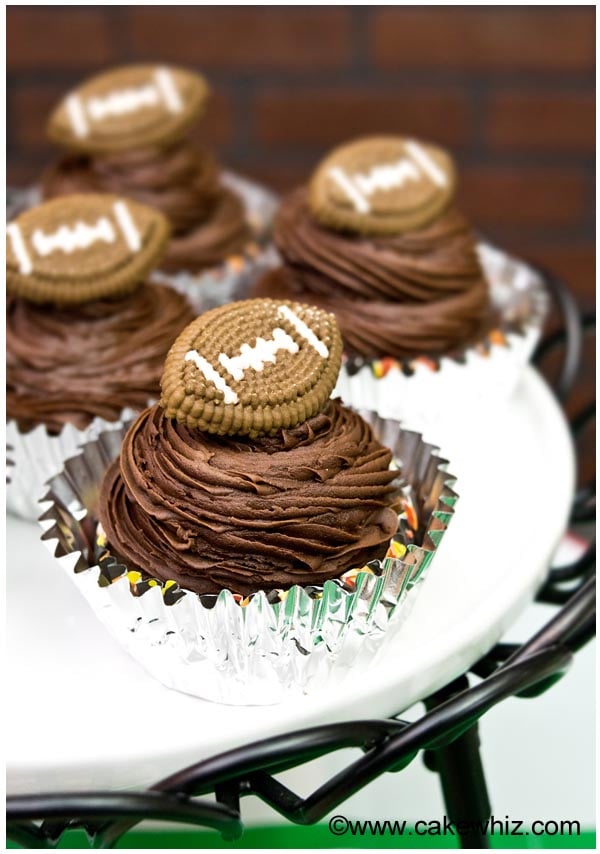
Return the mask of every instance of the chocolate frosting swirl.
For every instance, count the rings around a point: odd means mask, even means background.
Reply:
[[[310,301],[335,313],[341,328],[347,350],[367,357],[386,356],[409,358],[421,354],[442,354],[482,336],[492,323],[489,292],[476,252],[474,236],[467,222],[455,209],[449,209],[425,228],[392,236],[372,237],[336,232],[319,225],[309,213],[306,189],[300,189],[284,200],[275,219],[274,238],[285,264],[282,270],[267,275],[258,286],[256,295]]]
[[[194,318],[194,312],[182,295],[167,286],[149,284],[141,286],[128,296],[117,300],[106,299],[66,308],[28,303],[25,299],[9,297],[7,304],[7,418],[16,419],[20,429],[26,432],[42,422],[51,433],[57,433],[67,422],[82,430],[97,416],[109,421],[117,420],[125,406],[140,410],[160,394],[160,383],[165,357],[176,336]]]
[[[392,482],[397,473],[389,469],[392,453],[378,442],[362,418],[336,401],[330,401],[325,410],[297,427],[281,431],[276,437],[250,440],[239,437],[219,437],[201,433],[166,417],[158,404],[143,412],[125,435],[120,458],[108,470],[100,490],[99,515],[111,550],[122,560],[164,581],[171,579],[198,593],[215,593],[225,588],[242,594],[294,585],[320,584],[385,553],[390,538],[397,530],[396,489]]]
[[[123,195],[160,210],[170,221],[173,233],[169,248],[160,268],[171,271],[204,269],[219,263],[230,255],[242,252],[249,239],[249,230],[242,202],[235,194],[221,185],[218,167],[213,157],[187,140],[166,149],[134,150],[101,156],[69,154],[48,169],[42,179],[42,191],[45,199],[80,192],[105,192]]]

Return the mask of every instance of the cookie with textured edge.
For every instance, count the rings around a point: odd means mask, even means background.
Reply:
[[[309,190],[309,202],[312,213],[318,222],[333,229],[367,235],[390,235],[418,229],[433,221],[450,203],[454,195],[456,180],[455,166],[450,155],[441,148],[415,140],[401,137],[372,137],[358,140],[336,149],[321,162],[310,181]]]
[[[167,417],[176,419],[190,428],[221,435],[266,436],[300,424],[323,409],[337,381],[342,355],[342,339],[334,316],[318,308],[296,302],[257,299],[232,303],[209,311],[199,317],[180,334],[168,354],[161,384],[162,389],[161,404]]]
[[[91,154],[104,154],[131,149],[165,147],[180,138],[197,120],[203,112],[209,91],[207,83],[200,75],[182,69],[158,65],[132,65],[114,69],[89,79],[64,97],[52,113],[47,126],[47,134],[51,140],[69,149]]]
[[[161,258],[170,235],[168,221],[158,211],[128,199],[108,194],[83,194],[61,197],[26,211],[7,226],[6,272],[8,293],[38,303],[79,304],[107,297],[118,297],[134,290]]]

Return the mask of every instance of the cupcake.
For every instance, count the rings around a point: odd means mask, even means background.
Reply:
[[[36,502],[43,482],[59,468],[65,454],[72,453],[80,443],[110,424],[119,424],[124,412],[139,411],[158,396],[163,363],[174,336],[195,316],[186,298],[165,285],[145,283],[145,278],[164,250],[169,234],[167,221],[156,211],[117,196],[82,194],[54,200],[24,213],[7,227],[7,442],[12,448],[8,508],[27,516],[37,514]]]
[[[169,352],[163,377],[161,402],[143,413],[126,436],[120,457],[110,468],[101,492],[99,515],[111,550],[129,566],[143,569],[164,582],[171,579],[195,593],[216,593],[225,588],[244,595],[260,590],[321,583],[369,560],[383,557],[398,523],[393,501],[395,471],[390,470],[391,452],[379,444],[358,414],[329,399],[340,367],[342,344],[333,316],[300,304],[248,301],[207,312],[183,331]]]
[[[78,192],[104,192],[121,194],[159,210],[170,221],[171,238],[161,264],[161,272],[180,275],[171,280],[182,285],[185,281],[195,297],[189,277],[223,266],[239,276],[250,263],[258,250],[255,239],[264,223],[250,223],[242,199],[224,183],[214,155],[189,139],[189,132],[203,114],[209,89],[201,76],[180,69],[137,64],[112,70],[86,81],[62,100],[49,119],[47,131],[51,140],[67,149],[67,153],[46,171],[42,180],[42,192],[45,199]],[[227,283],[221,281],[224,297],[228,292]]]
[[[500,274],[497,257],[482,250],[470,225],[454,204],[456,172],[451,156],[436,146],[395,137],[366,138],[334,150],[318,167],[306,188],[297,189],[283,201],[274,221],[274,239],[284,264],[264,275],[253,290],[254,295],[278,298],[304,299],[335,313],[344,339],[345,362],[339,389],[352,403],[371,405],[391,416],[438,418],[441,404],[476,399],[481,392],[512,383],[532,349],[532,337],[525,334],[530,323],[539,331],[539,280],[521,264],[521,278],[508,283],[512,291],[507,301],[506,277]],[[490,366],[492,349],[510,349],[514,370],[509,378]],[[457,366],[473,360],[486,360],[489,370],[456,371]],[[501,355],[497,358],[504,372],[506,359]],[[436,375],[428,381],[421,380],[425,372]],[[390,400],[400,407],[390,411]]]
[[[397,423],[371,422],[330,396],[340,367],[343,344],[334,316],[320,309],[291,301],[249,300],[214,309],[195,320],[177,338],[166,359],[160,402],[142,412],[125,434],[118,454],[102,475],[96,461],[107,458],[95,442],[66,467],[71,485],[99,523],[93,545],[84,550],[96,585],[83,570],[82,585],[98,614],[148,669],[172,687],[228,702],[268,702],[291,686],[303,687],[334,665],[338,655],[373,653],[374,638],[381,639],[399,602],[423,572],[448,521],[454,497],[436,459],[411,435],[402,452],[412,443],[414,458],[396,459],[400,433]],[[45,518],[58,518],[56,483],[46,498],[55,502]],[[150,639],[139,608],[152,622]],[[377,433],[386,434],[394,449],[386,446]]]

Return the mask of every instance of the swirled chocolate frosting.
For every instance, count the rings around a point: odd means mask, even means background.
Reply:
[[[139,287],[127,297],[116,300],[104,299],[67,308],[34,304],[19,298],[9,298],[7,304],[7,418],[16,420],[20,429],[26,431],[43,423],[50,433],[57,433],[67,422],[82,430],[97,416],[109,421],[116,421],[124,407],[141,409],[160,394],[160,383],[165,357],[176,336],[195,316],[185,297],[167,286],[148,284]]]
[[[241,199],[221,184],[218,166],[211,155],[188,142],[180,142],[167,149],[134,150],[101,156],[68,154],[47,170],[42,180],[42,191],[45,198],[84,192],[105,192],[123,195],[160,210],[169,220],[172,228],[172,238],[161,268],[173,272],[180,270],[196,271],[218,264],[228,256],[241,252],[249,240],[249,229]]]
[[[370,237],[337,232],[319,225],[309,213],[306,190],[300,189],[284,200],[275,219],[274,238],[285,265],[263,278],[254,291],[255,296],[306,300],[333,312],[339,323],[347,351],[367,357],[390,356],[402,359],[422,354],[441,355],[483,336],[492,323],[488,287],[476,253],[474,236],[467,222],[455,209],[450,208],[424,228],[394,236]]]
[[[108,470],[102,485],[98,512],[111,550],[130,567],[137,567],[163,581],[171,579],[198,593],[216,593],[224,588],[246,595],[254,591],[321,583],[371,559],[383,556],[396,527],[394,472],[390,471],[391,453],[375,439],[370,428],[359,416],[336,401],[330,401],[324,411],[296,427],[267,438],[218,437],[193,430],[166,417],[158,404],[143,412],[125,436],[120,457]]]

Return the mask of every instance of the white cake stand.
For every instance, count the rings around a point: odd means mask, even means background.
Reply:
[[[477,422],[461,423],[459,411],[452,427],[444,426],[444,436],[426,435],[426,440],[439,442],[457,479],[458,509],[422,591],[406,623],[376,665],[341,688],[270,707],[235,707],[216,704],[171,691],[149,677],[111,638],[41,542],[37,524],[8,518],[8,697],[5,709],[7,788],[8,794],[145,787],[188,764],[251,741],[309,726],[353,719],[383,717],[398,713],[458,676],[496,643],[533,596],[542,581],[567,522],[574,486],[574,456],[567,425],[556,401],[537,373],[530,367],[510,402],[482,413]]]

